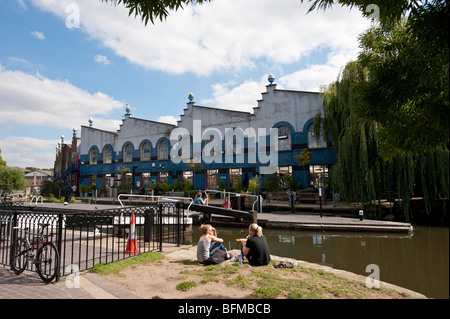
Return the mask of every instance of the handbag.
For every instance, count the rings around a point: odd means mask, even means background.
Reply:
[[[212,264],[219,264],[226,260],[225,259],[227,254],[225,251],[221,250],[217,250],[211,257],[210,259]]]

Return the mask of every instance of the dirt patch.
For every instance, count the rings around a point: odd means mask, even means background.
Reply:
[[[384,299],[426,298],[422,295],[390,284],[381,283],[381,289],[370,289],[366,287],[365,282],[366,277],[357,275],[347,272],[291,259],[272,256],[272,260],[280,260],[296,262],[297,267],[290,269],[275,269],[272,264],[262,267],[252,267],[246,263],[241,267],[235,262],[225,262],[221,265],[205,266],[196,263],[196,247],[192,247],[164,253],[164,259],[144,265],[133,266],[122,270],[116,275],[105,275],[106,279],[138,296],[148,299],[154,298],[173,299],[205,299],[212,298],[216,299],[277,298],[316,298],[347,299],[353,298]],[[188,281],[193,283],[189,289],[182,291],[177,286]],[[236,256],[239,251],[230,251]]]
[[[146,298],[161,298],[165,299],[190,298],[196,298],[205,299],[212,298],[217,299],[224,298],[228,299],[233,298],[246,298],[251,296],[252,291],[238,287],[229,286],[225,280],[214,281],[209,279],[205,279],[205,266],[198,264],[192,256],[192,251],[181,250],[171,254],[167,254],[164,259],[145,265],[140,265],[127,268],[123,270],[117,275],[110,275],[104,276],[110,281],[118,285],[136,295]],[[185,291],[179,291],[176,286],[185,281],[193,281],[199,284]],[[241,269],[244,276],[249,274],[251,270],[249,266]],[[226,264],[232,264],[227,261]]]

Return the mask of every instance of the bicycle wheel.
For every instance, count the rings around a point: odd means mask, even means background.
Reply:
[[[58,251],[55,245],[50,242],[45,242],[39,249],[37,255],[36,261],[36,265],[37,271],[41,279],[45,282],[50,282],[55,279],[57,275],[59,270],[60,260]]]
[[[16,274],[19,274],[23,272],[28,265],[28,260],[27,255],[29,250],[28,247],[26,240],[24,238],[18,237],[13,242],[11,246],[10,254],[11,268]]]

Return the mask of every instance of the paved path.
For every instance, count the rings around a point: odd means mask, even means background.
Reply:
[[[66,277],[62,277],[60,282],[45,283],[39,278],[38,274],[30,271],[25,271],[21,274],[17,275],[7,267],[0,266],[0,299],[134,299],[141,298],[126,291],[97,275],[92,273],[82,273],[79,277],[79,287],[76,287],[74,280],[66,284]]]

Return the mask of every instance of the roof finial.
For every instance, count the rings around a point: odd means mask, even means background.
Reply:
[[[193,102],[194,98],[194,94],[192,93],[191,92],[188,96],[188,98],[191,104]]]
[[[270,85],[274,85],[274,83],[273,83],[275,79],[274,75],[273,74],[269,74],[268,79],[268,80],[270,84]]]

